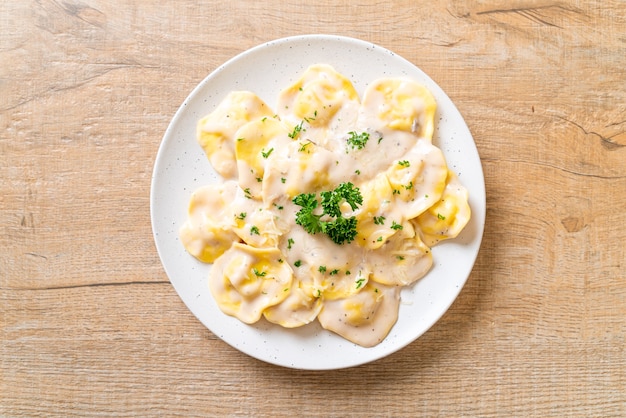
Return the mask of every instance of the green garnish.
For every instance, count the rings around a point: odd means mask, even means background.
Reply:
[[[365,281],[365,278],[360,278],[356,280],[356,289],[358,289],[362,287]]]
[[[302,261],[300,260],[298,260],[294,262],[294,266],[296,267],[300,267],[302,263]]]
[[[321,273],[325,273],[327,269],[326,266],[321,266],[323,265],[319,266],[318,271]]]
[[[291,138],[294,139],[299,135],[299,134],[302,130],[302,126],[304,121],[301,121],[300,124],[296,125],[291,133],[287,135]]]
[[[324,228],[323,232],[328,235],[331,240],[337,244],[342,244],[345,242],[351,242],[356,237],[357,233],[356,227],[357,223],[357,219],[353,216],[349,218],[339,217],[334,221],[324,223]]]
[[[246,188],[245,190],[244,188],[244,194],[246,198],[251,198],[251,193],[250,188]]]
[[[329,274],[331,275],[335,275],[339,273],[339,270],[337,269],[332,270]]]
[[[393,220],[391,227],[392,229],[397,230],[402,230],[403,228],[403,226],[399,224],[394,221]]]
[[[349,204],[352,210],[356,210],[358,205],[362,204],[362,196],[359,189],[351,183],[341,183],[338,187],[331,191],[324,191],[320,193],[322,210],[322,214],[315,214],[314,211],[318,206],[319,202],[315,193],[303,193],[297,196],[293,199],[293,203],[301,207],[300,211],[296,213],[296,223],[304,228],[308,233],[313,234],[321,232],[329,236],[334,243],[341,244],[345,242],[350,242],[355,238],[357,233],[356,228],[357,221],[354,216],[347,218],[342,216],[340,206],[344,201]],[[335,219],[329,220],[321,220],[325,216]]]
[[[258,277],[265,277],[267,274],[268,273],[264,271],[260,272],[255,268],[253,268],[253,270],[254,274]]]
[[[446,218],[446,217],[439,213],[437,215],[438,219],[443,220],[447,219]]]
[[[266,152],[262,150],[261,153],[263,157],[263,158],[267,159],[272,152],[273,152],[274,148],[271,148]]]
[[[293,198],[293,203],[302,207],[296,214],[296,223],[304,228],[308,233],[313,234],[320,232],[322,232],[322,223],[320,219],[322,215],[317,215],[312,212],[316,209],[318,202],[314,193],[303,193]]]
[[[253,225],[250,229],[250,234],[253,235],[260,235],[260,231],[259,231],[258,227]]]
[[[284,177],[280,179],[282,184],[286,183],[286,177],[285,179]]]
[[[399,161],[398,164],[404,167],[408,167],[410,166],[410,162],[407,160],[401,160],[403,161]]]
[[[246,218],[247,214],[246,212],[243,212],[238,215],[235,215],[236,219],[243,220]]]
[[[287,249],[291,249],[293,244],[294,244],[295,241],[291,238],[288,239],[288,244]]]
[[[376,225],[380,225],[384,224],[385,218],[384,216],[374,216],[373,218],[374,222]]]
[[[353,149],[355,148],[360,150],[364,148],[366,144],[369,139],[369,133],[365,132],[358,134],[354,131],[347,133],[351,136],[347,140],[348,145],[350,145]]]
[[[362,204],[363,199],[359,189],[349,182],[345,182],[340,184],[334,191],[324,191],[320,193],[321,199],[321,205],[324,209],[324,213],[334,217],[341,216],[340,205],[344,200],[351,206],[352,210],[356,210],[360,204]]]
[[[298,150],[300,152],[304,152],[309,144],[311,144],[311,141],[307,141],[309,142],[301,143],[299,144],[301,145]]]

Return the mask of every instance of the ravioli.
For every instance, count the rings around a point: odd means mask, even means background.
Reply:
[[[226,313],[236,317],[246,323],[253,323],[258,321],[266,308],[276,305],[285,300],[290,293],[293,280],[292,271],[288,264],[280,262],[281,252],[274,248],[257,248],[245,244],[235,243],[221,256],[214,263],[209,278],[209,287],[220,308]]]
[[[271,116],[271,108],[252,92],[244,91],[230,92],[214,111],[199,121],[197,127],[197,138],[213,167],[224,179],[235,179],[237,175],[237,161],[235,154],[236,131],[246,123],[254,119]]]
[[[435,258],[430,248],[442,241],[456,238],[471,218],[468,192],[448,167],[442,152],[432,141],[436,101],[426,87],[406,78],[381,78],[368,85],[361,98],[350,80],[327,64],[315,64],[304,71],[300,78],[279,93],[275,111],[251,91],[232,92],[198,124],[198,140],[210,162],[224,181],[200,188],[191,196],[187,220],[180,230],[181,240],[188,252],[203,262],[212,263],[208,286],[220,310],[248,324],[263,319],[286,328],[297,328],[318,320],[322,327],[354,343],[368,348],[382,342],[398,319],[401,289],[414,283],[429,273]]]

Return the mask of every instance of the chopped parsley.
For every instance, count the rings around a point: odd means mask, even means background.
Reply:
[[[246,218],[247,214],[246,212],[242,212],[238,215],[235,215],[236,219],[243,220]]]
[[[362,277],[362,278],[357,279],[355,283],[356,283],[356,289],[358,289],[362,287],[365,281],[365,278]]]
[[[291,238],[288,239],[288,244],[287,249],[291,249],[293,244],[294,244],[295,241]]]
[[[385,220],[385,217],[383,216],[374,216],[373,219],[375,224],[378,225],[383,225]]]
[[[339,273],[339,270],[337,269],[332,270],[329,274],[331,275],[335,275]]]
[[[301,145],[298,150],[300,152],[309,151],[307,151],[307,147],[310,143],[311,145],[311,141],[307,141],[309,142],[301,143],[299,144]]]
[[[438,219],[443,220],[447,219],[446,218],[445,216],[439,213],[437,215]]]
[[[266,273],[268,272],[262,271],[261,272],[255,268],[253,268],[253,273],[258,277],[264,277],[268,274]]]
[[[300,267],[302,265],[302,261],[300,260],[298,260],[294,262],[294,266],[296,267]]]
[[[410,167],[410,162],[407,160],[403,160],[398,162],[399,165],[405,167]]]
[[[292,139],[294,139],[299,135],[303,128],[303,122],[305,121],[301,121],[299,124],[294,127],[292,132],[287,135]]]
[[[284,177],[280,179],[282,184],[286,183],[286,177],[285,179]]]
[[[307,117],[309,118],[305,117],[304,120],[309,123],[311,122],[309,121],[314,121],[316,119],[317,115],[317,110],[315,110],[313,116],[311,117]]]
[[[354,131],[347,133],[351,136],[347,140],[348,145],[349,145],[354,149],[363,149],[369,139],[369,133],[365,132],[358,134]]]
[[[250,188],[246,188],[245,190],[244,188],[244,194],[246,198],[252,198]]]
[[[318,269],[319,272],[321,273],[325,273],[327,269],[326,266],[320,265]]]
[[[253,235],[260,235],[260,232],[258,227],[253,225],[250,229],[250,234]]]
[[[397,230],[402,230],[403,228],[403,226],[399,224],[394,221],[393,220],[391,227],[392,229]]]
[[[263,157],[263,158],[267,159],[269,156],[274,150],[274,148],[271,148],[267,151],[263,151],[262,149],[261,153]]]

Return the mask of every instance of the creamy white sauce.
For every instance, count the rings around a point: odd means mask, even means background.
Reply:
[[[428,91],[410,80],[381,78],[368,86],[362,101],[348,80],[328,66],[322,64],[310,67],[299,80],[279,94],[277,114],[250,92],[236,92],[226,97],[216,110],[199,123],[199,140],[214,167],[227,180],[223,184],[200,189],[191,200],[188,220],[181,229],[181,240],[191,254],[206,262],[214,262],[208,282],[214,297],[224,312],[248,323],[255,322],[261,317],[287,328],[302,326],[318,319],[323,327],[365,347],[376,345],[383,340],[397,320],[401,287],[410,285],[425,275],[432,265],[431,245],[458,234],[470,218],[467,192],[447,167],[443,154],[431,141],[436,103]],[[357,236],[352,242],[337,244],[323,233],[311,234],[295,222],[297,212],[302,208],[292,202],[298,194],[331,191],[342,182],[350,182],[360,190],[364,202],[354,210],[346,202],[341,206],[342,216],[357,218]],[[350,143],[356,134],[369,139],[360,144]]]

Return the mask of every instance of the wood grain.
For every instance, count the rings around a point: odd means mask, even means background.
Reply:
[[[206,1],[184,2],[40,0],[0,3],[0,345],[0,416],[419,416],[626,416],[626,61],[626,7],[622,1],[481,1],[388,2]],[[360,367],[332,372],[302,372],[272,366],[247,357],[223,343],[195,319],[173,290],[156,254],[150,225],[149,194],[152,168],[160,140],[173,114],[193,87],[217,66],[242,51],[271,39],[306,33],[329,33],[357,37],[387,47],[419,66],[441,85],[463,113],[481,154],[487,190],[487,219],[482,248],[466,287],[446,315],[420,339],[392,356]]]

